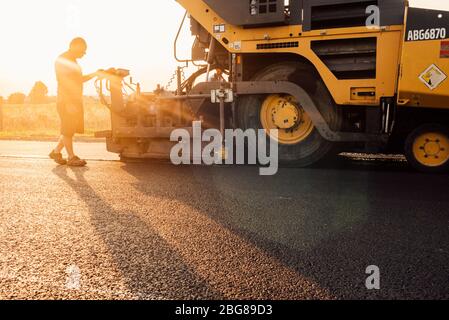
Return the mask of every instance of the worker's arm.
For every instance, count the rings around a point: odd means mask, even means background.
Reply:
[[[99,71],[86,75],[83,76],[83,83],[86,82],[87,82],[96,77],[99,75]]]

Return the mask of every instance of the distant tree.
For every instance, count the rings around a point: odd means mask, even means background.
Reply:
[[[29,95],[30,100],[31,104],[41,104],[46,103],[48,102],[48,98],[47,96],[48,92],[48,88],[47,87],[43,82],[39,81],[34,84],[34,85]]]
[[[26,97],[26,95],[22,93],[12,93],[8,98],[8,103],[11,104],[24,104]]]

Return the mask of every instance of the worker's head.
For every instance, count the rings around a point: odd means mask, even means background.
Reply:
[[[86,53],[87,49],[87,45],[86,41],[82,38],[78,37],[78,38],[73,39],[70,44],[70,48],[69,50],[72,55],[77,59],[82,58]]]

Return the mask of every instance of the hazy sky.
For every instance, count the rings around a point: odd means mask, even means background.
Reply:
[[[50,94],[54,94],[56,86],[54,78],[53,64],[56,57],[66,49],[70,40],[75,36],[84,36],[89,44],[88,55],[80,62],[85,72],[91,72],[100,68],[119,67],[130,69],[135,80],[141,82],[145,90],[152,90],[158,82],[165,86],[176,66],[173,56],[172,43],[185,10],[174,0],[4,0],[0,0],[0,95],[6,96],[15,91],[29,92],[34,82],[40,80],[47,84],[50,90]],[[411,5],[415,6],[449,10],[449,0],[410,0]],[[187,56],[190,45],[187,26],[182,47]],[[93,94],[93,85],[86,85],[86,93]]]

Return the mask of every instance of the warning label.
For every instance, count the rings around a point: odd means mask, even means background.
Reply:
[[[433,64],[420,75],[419,78],[430,90],[434,90],[435,89],[444,81],[445,81],[447,77],[446,74],[435,65]]]

